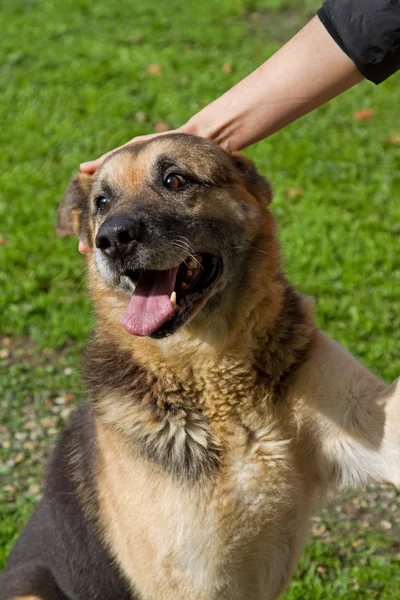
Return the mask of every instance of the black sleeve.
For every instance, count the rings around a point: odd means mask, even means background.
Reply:
[[[400,69],[400,0],[325,0],[317,14],[322,23],[333,38],[346,54],[352,59],[360,73],[373,82],[378,84]]]

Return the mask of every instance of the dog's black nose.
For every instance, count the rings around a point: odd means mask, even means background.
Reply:
[[[140,224],[138,220],[132,217],[115,217],[103,223],[97,233],[95,242],[97,247],[110,257],[120,256],[124,256],[130,253],[136,244],[140,234]]]

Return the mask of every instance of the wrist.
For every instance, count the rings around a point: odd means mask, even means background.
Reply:
[[[198,136],[214,142],[228,152],[241,149],[244,146],[239,147],[237,138],[241,120],[239,115],[229,115],[229,109],[224,105],[221,110],[220,104],[221,100],[219,100],[206,107],[189,119],[189,121],[179,129],[179,132]]]
[[[195,115],[189,119],[185,124],[178,128],[177,132],[193,135],[195,136],[207,138],[206,132],[202,131],[202,130],[197,121],[196,116],[198,115]]]

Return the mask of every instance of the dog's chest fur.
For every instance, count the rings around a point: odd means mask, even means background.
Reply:
[[[101,510],[101,521],[105,539],[122,570],[142,600],[191,598],[201,600],[232,598],[272,599],[276,597],[289,576],[303,536],[299,523],[304,523],[310,506],[304,507],[303,492],[295,450],[296,426],[289,416],[290,410],[275,409],[260,385],[256,386],[251,369],[245,366],[246,379],[237,364],[217,373],[207,373],[207,390],[195,398],[201,404],[187,408],[188,401],[179,403],[179,394],[170,387],[169,401],[156,410],[151,402],[130,405],[130,418],[124,430],[121,410],[129,408],[115,398],[108,397],[106,405],[116,404],[114,414],[108,409],[98,420],[97,431],[100,454],[98,482]],[[172,394],[177,402],[176,410],[171,410]],[[279,556],[280,565],[276,564],[275,556]],[[226,409],[228,396],[230,410]]]

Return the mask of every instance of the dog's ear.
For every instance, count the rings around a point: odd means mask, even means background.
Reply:
[[[89,198],[93,181],[93,176],[85,173],[78,173],[70,183],[63,197],[58,209],[56,221],[56,232],[61,238],[70,235],[76,235],[82,242],[86,243],[88,235],[89,205]]]
[[[247,189],[258,199],[268,205],[272,202],[272,188],[268,180],[259,174],[252,161],[242,154],[234,152],[231,157],[245,184]]]

